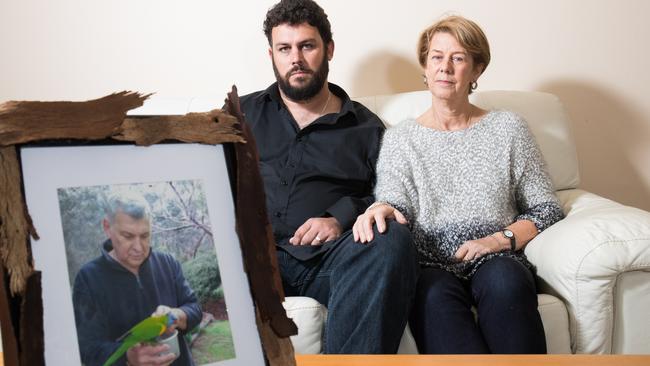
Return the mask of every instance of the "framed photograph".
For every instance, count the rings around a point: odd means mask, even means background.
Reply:
[[[222,145],[178,144],[160,144],[147,147],[128,145],[58,146],[54,147],[24,146],[20,148],[25,199],[34,224],[42,238],[31,243],[35,269],[42,272],[42,284],[45,360],[49,365],[125,365],[127,357],[148,356],[175,359],[173,365],[265,365],[255,318],[255,312],[236,231],[235,208]]]

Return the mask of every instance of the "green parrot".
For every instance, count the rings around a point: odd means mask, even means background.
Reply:
[[[116,362],[128,349],[138,343],[151,341],[162,334],[176,321],[176,317],[173,314],[169,313],[164,315],[148,317],[140,322],[123,335],[116,340],[123,342],[102,366],[109,366]]]

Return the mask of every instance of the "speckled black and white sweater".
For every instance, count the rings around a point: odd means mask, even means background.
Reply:
[[[455,131],[440,131],[421,126],[413,119],[406,120],[385,132],[377,166],[377,182],[375,193],[377,201],[389,203],[406,215],[409,222],[421,266],[443,268],[462,278],[470,278],[479,266],[488,259],[498,255],[511,256],[531,268],[522,250],[515,253],[507,251],[492,254],[467,262],[456,262],[454,255],[459,246],[467,240],[476,239],[495,233],[517,220],[526,219],[532,221],[540,232],[563,217],[540,151],[525,121],[512,112],[498,110],[488,112],[482,119],[466,129]]]

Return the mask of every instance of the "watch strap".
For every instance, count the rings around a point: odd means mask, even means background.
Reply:
[[[510,240],[511,251],[514,252],[516,251],[516,239],[514,234],[511,230],[507,229],[504,229],[502,232],[503,235]]]

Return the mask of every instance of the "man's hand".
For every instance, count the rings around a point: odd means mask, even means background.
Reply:
[[[459,261],[468,261],[479,258],[487,254],[501,251],[503,249],[497,238],[491,235],[475,240],[470,240],[463,243],[455,253],[455,258]]]
[[[341,226],[336,218],[332,217],[327,217],[325,218],[311,218],[298,228],[289,242],[294,245],[319,245],[325,242],[337,239],[339,238],[342,232]]]
[[[159,305],[151,316],[159,316],[171,313],[177,320],[169,327],[167,331],[175,329],[185,330],[187,326],[187,316],[184,311],[178,308],[172,308],[168,306],[163,305]]]
[[[138,366],[164,366],[169,365],[179,356],[172,353],[160,355],[162,353],[169,352],[170,348],[169,345],[164,344],[160,345],[153,345],[141,344],[139,343],[130,348],[127,351],[126,355],[129,365]]]
[[[376,204],[367,209],[365,213],[359,216],[353,226],[353,234],[355,242],[365,243],[373,240],[374,235],[372,226],[376,223],[379,233],[383,233],[386,229],[386,219],[394,219],[401,224],[406,224],[408,223],[405,217],[401,212],[390,205],[385,203]]]

